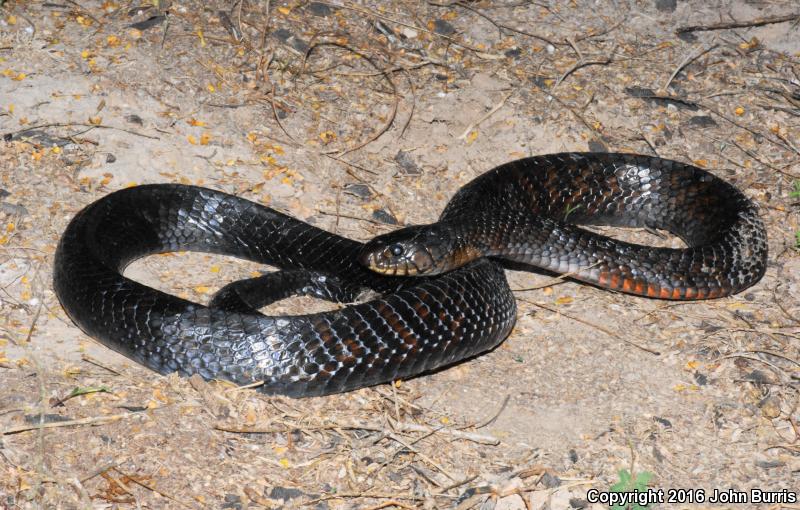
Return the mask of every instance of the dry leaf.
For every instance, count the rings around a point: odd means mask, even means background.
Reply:
[[[336,140],[336,134],[332,131],[328,130],[328,131],[321,132],[319,136],[323,143],[327,144],[335,140]]]

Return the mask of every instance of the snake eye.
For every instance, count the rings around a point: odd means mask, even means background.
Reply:
[[[393,256],[398,257],[402,255],[404,251],[403,247],[399,244],[394,244],[389,247],[389,250]]]

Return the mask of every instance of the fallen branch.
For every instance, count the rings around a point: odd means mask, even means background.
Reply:
[[[72,127],[76,126],[87,127],[91,129],[110,129],[124,132],[149,139],[160,140],[159,137],[148,135],[123,128],[100,124],[80,123],[71,122],[69,123],[52,123],[35,125],[26,127],[26,128],[4,134],[2,138],[6,141],[10,141],[16,136],[33,130],[52,127]]]
[[[501,442],[495,436],[468,432],[440,427],[433,428],[428,426],[404,422],[394,422],[393,425],[399,430],[426,433],[430,432],[441,433],[452,436],[456,438],[463,439],[482,444],[497,445]]]
[[[599,65],[603,66],[608,65],[613,61],[613,55],[616,50],[616,44],[610,51],[608,57],[597,59],[586,60],[572,40],[567,39],[568,44],[573,48],[578,56],[579,60],[559,77],[551,90],[555,90],[561,82],[563,82],[566,78],[579,69],[588,66]]]
[[[128,482],[131,482],[153,492],[186,508],[196,508],[187,503],[176,498],[152,485],[139,480],[132,476],[128,475],[121,471],[116,467],[112,468],[125,477]],[[115,479],[115,482],[119,484],[121,482]],[[129,492],[129,489],[125,489]]]
[[[101,416],[79,419],[57,422],[44,423],[38,424],[14,427],[1,431],[0,435],[10,435],[28,431],[53,428],[57,428],[84,425],[96,425],[108,423],[135,416],[143,416],[143,411],[138,412],[132,412],[106,416]]]
[[[215,429],[225,432],[236,433],[275,434],[280,433],[285,434],[296,430],[305,431],[316,431],[341,429],[364,430],[379,432],[387,431],[387,426],[383,424],[367,422],[361,423],[343,423],[339,422],[321,425],[278,427],[245,427],[229,426],[220,424],[214,425]],[[412,423],[391,421],[392,428],[400,432],[416,432],[430,434],[437,433],[449,435],[455,438],[467,440],[481,444],[498,445],[501,441],[494,436],[468,432],[442,427],[433,427]]]
[[[660,356],[660,352],[638,344],[623,337],[606,328],[594,323],[578,317],[567,314],[549,306],[543,304],[528,300],[521,299],[522,301],[565,317],[598,330],[610,336],[636,348],[653,355]]]
[[[702,108],[722,119],[736,126],[749,132],[753,135],[764,139],[779,147],[796,153],[800,156],[800,150],[792,145],[786,143],[786,142],[783,138],[777,139],[766,133],[760,132],[743,124],[728,116],[712,106],[698,102],[697,104]]]
[[[676,31],[677,34],[687,33],[699,31],[711,31],[738,28],[754,27],[791,21],[800,20],[800,12],[786,15],[762,17],[751,20],[738,22],[722,22],[705,25],[698,25],[679,27]]]

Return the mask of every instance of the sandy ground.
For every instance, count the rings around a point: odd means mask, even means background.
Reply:
[[[0,508],[609,508],[586,501],[589,489],[608,491],[623,471],[649,475],[652,489],[700,491],[800,490],[800,255],[795,247],[799,199],[790,195],[800,176],[800,31],[797,21],[676,34],[679,27],[756,19],[798,12],[790,1],[492,2],[170,2],[85,2],[5,1],[0,13],[0,199]],[[65,316],[51,288],[52,256],[62,228],[80,208],[109,192],[135,183],[176,182],[201,184],[255,200],[342,235],[363,240],[401,225],[432,221],[458,187],[497,164],[522,156],[570,150],[603,150],[645,153],[695,163],[733,182],[760,204],[771,237],[768,274],[758,285],[734,297],[703,303],[670,303],[620,295],[531,273],[507,272],[520,304],[517,325],[507,340],[491,353],[431,375],[333,397],[293,400],[196,380],[157,376],[84,336]],[[138,261],[126,273],[152,286],[202,302],[225,283],[263,269],[237,260],[200,254],[177,254]],[[656,504],[650,508],[799,508],[785,500],[767,504]],[[293,298],[270,310],[290,314],[331,305]],[[613,232],[643,242],[655,239],[640,232]]]

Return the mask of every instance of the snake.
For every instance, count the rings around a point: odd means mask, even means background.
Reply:
[[[662,158],[633,154],[572,152],[529,157],[505,163],[473,179],[455,193],[435,223],[403,227],[363,243],[337,235],[244,198],[197,186],[174,184],[139,185],[113,192],[86,206],[70,221],[59,242],[54,259],[54,289],[67,314],[87,335],[155,371],[258,385],[259,391],[302,397],[337,393],[419,375],[489,351],[509,336],[516,319],[516,302],[505,276],[504,267],[555,272],[600,288],[659,299],[690,300],[726,297],[756,284],[766,272],[768,248],[766,230],[756,204],[730,183],[696,166]],[[126,265],[143,256],[176,251],[198,251],[232,256],[279,268],[260,277],[228,283],[204,305],[160,291],[123,276]],[[259,308],[295,293],[342,303],[336,310],[295,315],[265,315]],[[656,247],[623,241],[597,232],[596,226],[639,227],[653,232],[666,231],[682,240],[684,248]]]

